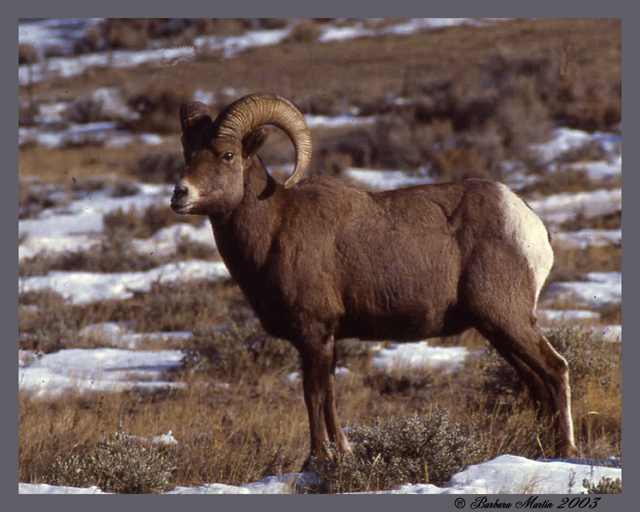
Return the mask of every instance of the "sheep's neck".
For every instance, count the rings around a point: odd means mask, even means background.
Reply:
[[[243,281],[252,282],[266,265],[272,245],[272,240],[281,223],[282,208],[285,191],[281,185],[271,178],[261,165],[257,165],[247,171],[245,181],[245,192],[243,200],[233,213],[224,219],[211,219],[215,238],[219,251],[233,278],[243,287]]]

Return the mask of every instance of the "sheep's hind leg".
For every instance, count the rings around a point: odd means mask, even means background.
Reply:
[[[568,365],[565,359],[556,352],[539,330],[535,314],[535,296],[532,286],[532,279],[526,274],[516,271],[512,255],[494,248],[483,252],[468,266],[464,291],[464,296],[476,327],[516,369],[529,388],[532,397],[542,405],[543,411],[553,416],[556,439],[554,450],[560,457],[570,457],[577,451],[574,442]],[[509,268],[515,271],[505,275],[504,270]]]

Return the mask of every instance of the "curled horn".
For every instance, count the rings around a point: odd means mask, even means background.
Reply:
[[[286,189],[295,185],[304,175],[310,163],[312,151],[310,133],[303,114],[292,102],[279,96],[270,94],[255,94],[243,97],[228,106],[220,115],[218,136],[236,137],[241,140],[246,135],[260,126],[270,124],[279,128],[285,132],[291,140],[294,146],[296,154],[296,164],[293,172],[284,185]]]
[[[204,103],[194,101],[183,104],[180,109],[180,118],[181,128],[183,132],[200,120],[208,116],[211,122],[210,112],[208,108]]]

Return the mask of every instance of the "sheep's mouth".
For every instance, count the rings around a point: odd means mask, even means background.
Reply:
[[[187,210],[191,208],[193,205],[193,203],[182,204],[179,202],[172,199],[170,205],[171,209],[176,213],[187,213]]]

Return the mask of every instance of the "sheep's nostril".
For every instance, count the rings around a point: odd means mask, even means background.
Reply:
[[[180,185],[176,185],[174,189],[173,198],[176,200],[180,199],[187,195],[188,195],[188,189],[185,187]]]

